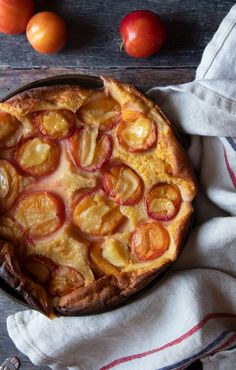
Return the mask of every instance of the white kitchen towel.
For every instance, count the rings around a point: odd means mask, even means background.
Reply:
[[[8,332],[17,347],[37,365],[47,365],[56,370],[106,370],[110,369],[123,370],[156,370],[183,369],[198,358],[204,358],[203,365],[205,369],[235,369],[235,352],[232,348],[236,345],[236,108],[236,6],[234,6],[223,21],[212,40],[206,48],[194,82],[183,85],[152,89],[149,94],[161,107],[182,132],[191,135],[190,155],[198,177],[200,190],[196,202],[196,226],[192,231],[182,254],[171,273],[158,284],[134,302],[129,305],[111,312],[94,316],[67,318],[59,318],[52,321],[34,311],[26,311],[10,316],[7,321]],[[212,353],[222,353],[218,357]]]

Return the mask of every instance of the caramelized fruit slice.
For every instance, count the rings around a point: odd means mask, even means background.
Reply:
[[[51,193],[47,192],[36,192],[34,193],[27,193],[22,196],[18,201],[15,210],[15,218],[18,222],[27,232],[31,237],[43,237],[50,234],[54,232],[61,227],[64,220],[64,205],[61,199],[57,196]]]
[[[106,131],[111,129],[118,123],[118,119],[120,112],[120,104],[112,98],[105,95],[101,96],[96,100],[90,102],[79,109],[78,114],[79,119],[88,124],[98,126],[99,130]]]
[[[15,241],[23,241],[25,236],[22,228],[14,218],[7,216],[0,216],[0,236],[8,240]]]
[[[84,286],[84,280],[80,273],[73,268],[66,266],[58,266],[55,271],[54,271],[48,284],[48,289],[51,294],[60,297],[73,291],[73,290],[81,287]]]
[[[144,261],[153,260],[159,257],[168,249],[169,245],[169,235],[166,229],[162,225],[157,222],[152,221],[147,223],[142,224],[141,223],[133,233],[131,239],[131,249],[140,261]]]
[[[28,247],[29,253],[35,253],[49,257],[52,261],[58,265],[63,266],[65,265],[73,268],[80,273],[83,277],[86,285],[87,285],[94,281],[94,278],[90,268],[87,262],[87,254],[88,243],[83,240],[79,240],[75,234],[79,234],[74,229],[69,226],[66,230],[60,231],[56,236],[39,240],[34,241],[33,245]],[[74,237],[69,236],[68,234],[73,234]]]
[[[76,118],[74,114],[70,111],[66,110],[52,110],[50,111],[42,111],[34,114],[33,119],[36,125],[42,134],[47,136],[52,139],[56,139],[60,140],[70,136],[73,132],[75,128]]]
[[[17,196],[19,191],[19,187],[20,183],[19,176],[12,164],[6,160],[0,160],[0,210],[8,210],[13,204]]]
[[[116,165],[112,167],[106,172],[104,176],[103,181],[104,188],[107,194],[113,198],[116,203],[123,205],[132,205],[137,204],[140,200],[142,196],[143,190],[143,186],[142,181],[140,178],[132,169],[125,165],[121,164],[122,165]]]
[[[28,257],[27,257],[25,261],[24,262],[24,267],[30,274],[34,279],[36,283],[44,284],[48,282],[51,279],[52,275],[57,268],[57,265],[50,259],[44,256],[37,255],[33,255]]]
[[[112,150],[112,141],[110,136],[106,135],[99,136],[97,129],[89,129],[80,129],[75,132],[70,141],[72,155],[78,167],[86,171],[91,172],[95,171],[101,168],[110,158]]]
[[[116,274],[120,271],[117,269],[111,264],[106,260],[103,258],[102,253],[101,245],[98,243],[96,243],[92,245],[90,252],[90,258],[92,265],[93,269],[100,275],[109,275]]]
[[[174,185],[166,184],[162,183],[157,185],[151,189],[149,193],[147,194],[146,199],[147,212],[149,216],[155,219],[163,221],[168,221],[175,217],[180,207],[181,203],[181,195],[179,189]]]
[[[127,245],[119,240],[117,240],[113,238],[107,238],[103,244],[102,251],[102,256],[109,262],[113,265],[121,268],[126,266],[129,262],[130,253]]]
[[[0,111],[0,148],[9,148],[15,146],[18,142],[19,141],[22,134],[22,126],[20,122],[16,118],[11,115],[7,113],[3,112]]]
[[[117,133],[117,137],[120,145],[122,146],[131,152],[135,152],[144,151],[154,146],[157,140],[157,129],[155,123],[150,119],[146,117],[143,113],[130,111],[122,111],[122,117],[118,127]]]
[[[49,291],[52,295],[59,296],[70,293],[71,291],[84,285],[84,280],[78,271],[71,267],[58,265],[49,258],[45,256],[39,255],[31,255],[33,256],[27,257],[24,263],[24,267],[30,274],[34,278],[35,282],[42,284],[46,284]]]
[[[58,164],[60,155],[60,150],[58,145],[50,140],[45,138],[35,137],[24,142],[19,148],[16,154],[16,160],[21,169],[26,173],[31,176],[35,177],[48,175],[54,171]]]
[[[112,233],[112,232],[119,224],[124,217],[120,211],[118,206],[116,206],[112,200],[110,200],[102,190],[96,190],[87,193],[80,198],[74,206],[73,219],[74,222],[83,232],[88,233],[95,235],[107,235]]]

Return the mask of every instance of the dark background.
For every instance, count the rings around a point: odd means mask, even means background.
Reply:
[[[59,54],[48,56],[40,55],[33,50],[26,40],[25,35],[15,36],[0,35],[0,99],[17,88],[36,79],[62,74],[79,73],[93,75],[109,75],[134,84],[145,91],[154,86],[189,82],[193,79],[203,51],[217,29],[221,21],[235,2],[230,0],[145,0],[52,0],[48,1],[36,1],[38,10],[52,10],[61,15],[67,22],[69,29],[69,38],[66,48]],[[132,59],[120,50],[119,24],[123,16],[132,10],[147,9],[157,12],[167,24],[168,34],[168,41],[166,45],[157,55],[143,59]],[[4,296],[0,296],[0,363],[8,356],[17,355],[22,363],[22,370],[29,370],[36,369],[25,356],[19,353],[9,338],[6,329],[6,317],[20,310],[23,308]],[[193,366],[195,370],[200,369],[200,363]],[[42,370],[49,369],[44,367],[36,368]]]

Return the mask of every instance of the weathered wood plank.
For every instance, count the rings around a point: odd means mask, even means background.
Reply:
[[[202,0],[194,1],[186,0],[182,1],[170,0],[121,0],[117,1],[91,0],[82,1],[68,0],[54,0],[48,1],[38,0],[37,10],[45,9],[55,11],[63,16],[69,25],[69,38],[68,43],[64,51],[56,55],[46,56],[34,52],[26,40],[25,35],[13,36],[0,35],[0,67],[28,68],[33,67],[83,67],[81,68],[116,67],[194,67],[199,63],[203,49],[213,35],[222,19],[236,1],[232,0]],[[168,41],[165,47],[155,56],[143,59],[136,59],[128,57],[125,53],[121,53],[119,48],[120,44],[119,25],[123,16],[132,10],[141,8],[154,11],[161,15],[167,24],[168,32]]]
[[[105,75],[110,76],[135,85],[142,90],[146,91],[152,87],[160,85],[177,84],[188,82],[194,78],[195,70],[194,68],[185,69],[181,68],[169,69],[158,69],[152,68],[144,69],[116,68],[112,69],[106,68],[87,69],[83,68],[50,68],[46,69],[36,69],[32,70],[12,69],[0,69],[0,100],[11,92],[24,85],[36,80],[59,75],[79,74],[96,75],[96,76]]]

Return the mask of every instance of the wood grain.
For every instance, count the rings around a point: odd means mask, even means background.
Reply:
[[[92,68],[115,67],[144,68],[163,67],[167,68],[174,67],[195,67],[199,62],[204,48],[211,38],[223,18],[235,1],[231,0],[226,1],[220,0],[181,0],[121,0],[117,1],[91,0],[82,0],[78,1],[72,0],[37,0],[37,10],[52,10],[63,16],[69,27],[69,38],[66,48],[59,54],[47,56],[36,53],[27,42],[24,34],[16,36],[0,35],[0,67],[24,68],[49,67],[71,67]],[[130,58],[124,52],[120,52],[120,44],[119,25],[123,16],[134,9],[147,9],[157,12],[167,24],[168,36],[168,41],[165,47],[156,55],[149,58],[139,59]]]
[[[184,83],[190,81],[194,78],[195,70],[194,68],[182,69],[184,68],[162,69],[157,69],[153,68],[147,69],[143,68],[139,69],[135,68],[97,68],[93,69],[79,68],[51,68],[47,69],[36,69],[32,70],[16,69],[0,69],[0,100],[11,92],[24,85],[36,80],[60,75],[81,74],[94,75],[99,76],[103,75],[110,76],[135,85],[145,92],[152,87],[160,85],[175,84]]]

